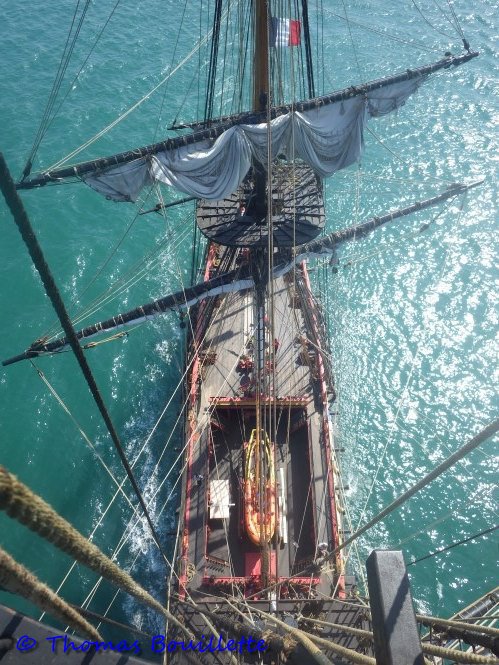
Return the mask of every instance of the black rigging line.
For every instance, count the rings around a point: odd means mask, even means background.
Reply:
[[[121,632],[126,631],[124,634],[132,633],[136,635],[150,639],[154,637],[150,634],[145,632],[131,625],[122,623],[100,614],[89,610],[78,605],[71,603],[71,607],[88,619],[98,622],[102,622],[119,629]]]
[[[363,72],[359,62],[354,38],[352,33],[351,26],[347,11],[347,6],[344,0],[342,0],[345,22],[346,20],[349,35],[352,48],[358,72],[360,77],[363,78]]]
[[[80,4],[80,0],[78,1],[66,41],[52,89],[36,135],[34,143],[22,174],[22,181],[30,174],[35,155],[51,121],[50,117],[65,74],[68,66],[85,17],[91,0],[87,0],[84,7],[74,34],[71,40],[71,36],[78,12]]]
[[[328,10],[327,11],[328,15],[341,20],[360,27],[365,30],[382,36],[386,39],[390,39],[391,40],[419,50],[431,52],[438,52],[439,50],[414,41],[408,41],[394,35],[389,34],[385,31],[352,19]]]
[[[451,20],[443,9],[437,1],[438,0],[432,0],[433,3],[439,12],[441,13],[445,20],[449,23],[452,28],[454,28],[454,27]]]
[[[215,89],[218,54],[222,8],[222,0],[216,0],[213,22],[213,34],[211,46],[210,60],[207,87],[207,96],[205,106],[204,119],[207,123],[211,120],[213,112],[213,104]]]
[[[193,227],[193,236],[192,245],[193,249],[192,253],[191,270],[190,285],[193,285],[197,280],[197,271],[199,247],[198,228],[196,217],[194,214]]]
[[[305,70],[307,67],[307,80],[308,78],[308,67],[305,66],[308,65],[306,57],[304,63],[304,55],[303,50],[301,47],[298,51],[298,56],[297,58],[299,63],[298,72],[298,82],[295,86],[295,90],[299,88],[299,97],[303,99],[307,98],[305,79]],[[296,15],[299,15],[298,2],[296,2]],[[292,95],[293,99],[296,99],[296,94]],[[299,24],[302,25],[303,21]],[[301,43],[301,37],[300,40]]]
[[[108,256],[97,270],[97,271],[79,294],[71,300],[69,307],[71,308],[79,303],[83,297],[103,272],[117,252],[141,214],[146,214],[136,209],[133,217],[118,241],[111,250],[110,254]],[[58,328],[56,321],[45,334],[48,336],[55,334]],[[152,192],[153,186],[151,186],[146,194],[142,208]],[[99,301],[99,298],[92,300],[87,307],[91,307]]]
[[[115,4],[112,9],[102,28],[98,34],[92,46],[83,63],[69,86],[67,91],[51,118],[46,125],[45,133],[51,125],[71,91],[78,78],[86,65],[102,36],[105,30],[116,10],[121,0],[116,0]]]
[[[106,425],[115,447],[142,509],[151,531],[152,536],[165,561],[169,560],[161,546],[159,537],[153,524],[145,502],[137,483],[118,436],[105,405],[85,356],[81,347],[61,296],[28,217],[21,199],[18,194],[2,153],[0,153],[0,188],[16,224],[27,247],[32,261],[40,275],[46,291],[57,314],[89,388]]]
[[[184,6],[181,19],[180,24],[177,29],[177,36],[169,69],[172,71],[175,60],[177,49],[182,31],[182,27],[183,25],[186,12],[187,0],[185,0]],[[168,79],[164,88],[162,99],[157,122],[154,134],[154,141],[156,137],[158,132],[167,92],[168,90],[169,79]],[[179,113],[185,101],[185,98],[182,103],[181,107],[178,111],[176,116],[173,122],[175,124]]]
[[[463,40],[464,43],[465,39],[463,31],[461,27],[457,16],[452,4],[449,0],[447,0],[447,3],[452,14],[455,24],[454,26],[456,30]],[[467,49],[466,44],[465,44],[465,49],[466,47]]]
[[[437,1],[438,0],[433,0],[433,2],[437,8],[448,22],[461,38],[465,49],[470,53],[470,47],[469,43],[465,37],[464,33],[460,25],[459,20],[454,9],[450,0],[446,0],[448,5],[451,13],[454,20],[454,24],[453,22],[440,6]]]
[[[229,35],[229,29],[232,22],[228,21],[226,29],[224,31],[224,44],[222,60],[223,65],[221,75],[221,88],[219,98],[220,96],[220,108],[219,113],[220,117],[223,113],[224,97],[224,90],[226,82],[226,78],[227,50]],[[228,9],[230,9],[230,0],[229,0]],[[234,55],[234,51],[232,48],[232,55]]]
[[[246,25],[246,30],[244,36],[244,42],[242,62],[239,67],[240,71],[240,81],[238,86],[234,86],[234,96],[233,107],[235,103],[236,91],[239,86],[237,103],[237,112],[241,112],[243,105],[243,101],[244,87],[242,83],[244,80],[247,67],[250,35],[252,32],[252,25],[253,15],[251,12],[250,4],[248,3],[245,20],[243,21],[243,25]],[[242,24],[240,29],[242,32]]]
[[[415,0],[412,0],[412,3],[417,11],[425,22],[434,30],[440,34],[448,38],[452,39],[452,35],[450,35],[447,33],[435,27],[426,17],[420,8],[416,3]]]
[[[449,550],[485,535],[493,532],[499,529],[499,525],[490,528],[467,538],[456,542],[449,545],[443,548],[439,549],[434,552],[419,558],[407,563],[407,567],[408,566],[415,564],[419,562],[433,557],[439,554]]]

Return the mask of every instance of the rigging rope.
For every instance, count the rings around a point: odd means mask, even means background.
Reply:
[[[490,626],[474,625],[467,622],[471,619],[466,619],[466,621],[447,619],[443,619],[436,617],[416,614],[416,619],[422,624],[429,627],[440,628],[438,627],[447,628],[454,628],[464,630],[471,630],[497,638],[499,637],[499,629]],[[482,619],[486,619],[489,617],[482,617]]]
[[[443,184],[452,185],[452,182],[443,178],[426,173],[417,165],[406,160],[389,147],[386,142],[381,139],[370,127],[366,125],[366,129],[381,146],[394,158],[405,166],[420,172],[423,178],[429,178]]]
[[[122,277],[114,282],[108,289],[93,300],[82,310],[77,314],[72,317],[73,325],[84,319],[90,314],[98,310],[112,295],[114,289],[118,295],[120,293],[116,286],[125,279],[128,274],[132,273],[144,262],[157,251],[161,248],[159,244],[158,246],[145,255],[139,262]],[[152,190],[152,186],[148,191],[138,212],[134,210],[134,216],[117,242],[112,248],[110,253],[98,269],[94,275],[79,294],[71,299],[70,303],[70,307],[77,304],[101,274],[114,256],[137,220]],[[56,322],[42,336],[51,339],[59,334],[59,329]],[[127,283],[126,281],[120,289],[126,289]]]
[[[187,0],[185,0],[181,18],[180,22],[176,26],[176,39],[170,63],[170,71],[174,64],[176,56],[177,49],[179,42],[184,21],[187,7]],[[153,140],[157,140],[156,139],[160,124],[167,92],[168,90],[168,83],[164,89],[157,121],[155,131],[153,136]],[[177,114],[177,116],[183,106],[183,102]],[[176,121],[176,116],[173,123],[174,125]]]
[[[436,437],[444,448],[451,452],[447,442],[443,440],[441,436],[436,433],[434,423],[427,417],[420,413],[419,417],[423,419],[423,425],[429,430],[431,437]],[[461,486],[468,491],[469,496],[468,501],[474,502],[473,494],[469,494],[469,487],[457,476],[454,477]],[[425,529],[418,531],[399,543],[396,548],[403,544],[403,543],[426,530],[426,526]],[[391,390],[385,387],[386,392],[392,393],[394,397],[401,397],[403,391],[399,392]],[[393,350],[379,337],[378,342],[385,347],[390,354]],[[479,448],[476,452],[488,459],[492,459],[492,457]],[[450,513],[444,517],[428,525],[428,528],[448,517],[453,513]],[[499,514],[491,508],[486,506],[487,510],[495,516]],[[480,488],[476,490],[476,494],[480,494],[480,499],[483,499],[483,492]],[[346,331],[343,331],[343,336],[350,340],[351,339]],[[366,355],[366,359],[369,360],[371,356],[364,350],[360,349]],[[330,360],[333,360],[332,356],[327,354],[323,349],[322,354],[329,357]],[[399,425],[406,427],[408,424],[403,421]],[[424,453],[428,452],[418,440],[417,443],[423,447]],[[458,462],[464,469],[463,462]],[[313,344],[310,339],[306,341]],[[418,378],[421,382],[421,377]]]
[[[54,164],[45,171],[51,171],[61,166],[87,148],[113,128],[128,116],[144,102],[173,76],[200,48],[209,38],[212,33],[208,33],[205,37],[196,44],[189,54],[154,87],[126,111],[83,144]]]
[[[171,465],[170,470],[166,473],[158,487],[153,492],[149,499],[148,506],[150,506],[161,489],[170,476],[175,470],[178,462],[187,449],[191,439],[190,437],[185,445]],[[118,544],[113,553],[113,558],[117,557],[123,547],[131,536],[131,533],[137,525],[137,521],[129,530],[129,526],[133,520],[133,515]],[[182,417],[184,410],[189,404],[189,398],[187,398],[178,416],[175,424],[172,429],[170,436],[156,465],[150,476],[154,477],[157,469],[176,428],[177,424]],[[181,480],[187,464],[187,461],[178,475],[174,484],[163,506],[158,515],[158,520],[163,512],[167,506],[175,491],[176,487]],[[97,588],[102,580],[102,577],[96,584],[84,602],[85,604],[90,601]],[[216,407],[215,402],[205,417],[209,420]],[[202,426],[202,421],[200,421],[196,429],[190,436],[194,437]],[[186,369],[184,376],[186,376],[194,360],[197,356],[194,354],[191,362]],[[233,372],[239,361],[240,356],[238,356],[235,361],[229,373]],[[180,582],[177,574],[169,563],[171,571]],[[216,396],[218,398],[226,382],[223,383]],[[160,420],[168,408],[166,406],[160,417]],[[211,328],[213,321],[205,334],[205,338]],[[111,504],[117,496],[116,492],[111,502]],[[67,574],[63,581],[67,580]],[[135,562],[139,555],[137,555],[134,561]],[[201,343],[202,346],[204,338]],[[144,449],[144,446],[140,452]]]
[[[90,542],[48,504],[4,468],[0,465],[0,509],[4,510],[8,515],[26,526],[33,531],[64,552],[72,556],[82,564],[104,577],[167,618],[185,634],[192,638],[190,632],[156,600],[110,559],[102,553],[96,545]]]
[[[422,641],[421,648],[425,654],[430,655],[442,656],[452,660],[457,663],[470,663],[497,664],[499,661],[494,657],[460,651],[456,649],[441,647]],[[355,628],[346,625],[327,622],[307,617],[301,617],[303,621],[310,622],[319,625],[336,629],[342,631],[348,635],[352,635],[362,639],[373,640],[373,632]],[[470,626],[466,633],[460,632],[461,638],[465,641],[472,640],[472,644],[484,646],[488,649],[493,649],[495,643],[493,639],[480,635],[478,627]],[[451,632],[452,629],[447,624],[457,622],[447,622],[442,620],[424,617],[425,621],[418,620],[426,625],[436,628],[442,627],[442,631],[438,632]],[[495,631],[495,635],[499,635],[499,631]],[[447,625],[447,631],[443,629]],[[454,630],[456,636],[458,631]]]
[[[360,536],[409,499],[464,457],[490,438],[499,431],[499,419],[496,419],[482,430],[474,437],[422,479],[401,495],[384,509],[376,516],[328,554],[322,560],[323,564],[327,563],[333,559],[337,553],[349,545]],[[272,589],[278,588],[284,584],[291,581],[300,574],[295,574],[270,585],[257,593],[261,594]],[[253,596],[247,596],[248,599]]]
[[[340,624],[332,622],[327,622],[310,617],[304,616],[300,616],[299,621],[316,624],[320,626],[330,627],[341,631],[347,634],[362,638],[367,638],[372,640],[374,634],[370,631],[357,628],[344,624]]]
[[[280,629],[290,633],[295,639],[300,641],[304,645],[310,645],[311,642],[315,642],[325,650],[330,651],[343,659],[359,665],[376,665],[375,659],[330,641],[308,633],[302,630],[294,628],[274,616],[267,613],[260,609],[255,607],[254,611],[263,616],[268,620],[276,624]],[[318,662],[331,662],[324,655],[324,659]],[[310,655],[317,652],[310,650]],[[319,649],[318,653],[321,653]]]
[[[180,471],[174,484],[163,506],[159,512],[158,517],[159,518],[168,504],[170,499],[174,493],[177,485],[181,481],[186,468],[187,468],[187,461]],[[130,533],[126,538],[123,537],[114,552],[113,557],[117,556],[129,537],[130,537]],[[102,577],[96,584],[84,603],[87,604],[93,596],[102,579]],[[171,471],[175,470],[176,463],[182,454],[184,454],[190,440],[190,438],[171,467]],[[151,502],[159,491],[164,483],[166,479],[163,479],[160,485],[153,494],[149,502]],[[174,575],[180,584],[180,579],[172,565],[170,568],[171,576]],[[215,403],[206,416],[208,420],[212,415],[216,407]],[[109,611],[120,590],[118,590],[108,607],[106,613]],[[238,356],[232,368],[228,374],[230,375],[234,370],[241,356]],[[135,564],[141,552],[138,553],[132,563],[131,568]],[[218,397],[225,384],[225,382],[221,387],[216,397]],[[199,424],[197,429],[193,432],[191,436],[194,436],[201,425]],[[175,550],[176,550],[179,542],[176,539]],[[183,408],[179,415],[179,419],[182,416]],[[177,539],[180,534],[177,528]],[[170,471],[169,471],[166,477],[169,477]],[[168,608],[170,599],[168,596]],[[208,330],[211,330],[212,323]],[[194,353],[193,358],[197,357]],[[188,399],[186,403],[187,405],[189,400]],[[245,603],[244,599],[241,600]],[[189,597],[187,590],[186,591]]]
[[[162,411],[160,415],[131,464],[132,468],[137,464],[141,456],[168,409],[190,368],[192,364],[192,360],[186,368],[184,373]],[[101,525],[106,515],[119,495],[126,480],[126,475],[122,480],[119,488],[115,493],[102,513],[88,539],[92,539],[98,529]],[[179,414],[176,422],[172,428],[156,466],[149,477],[154,477],[156,469],[165,453],[172,438],[185,407],[185,404]],[[58,587],[56,592],[59,592],[73,570],[75,566],[74,562]],[[162,483],[166,482],[170,474],[173,470],[182,453],[180,453],[163,480]],[[149,500],[148,507],[150,506],[161,486],[159,487]],[[114,559],[121,549],[120,548],[112,554]],[[157,516],[159,521],[163,508]],[[134,516],[138,510],[134,508]],[[121,546],[125,545],[126,539]],[[138,524],[136,523],[133,528]]]
[[[100,623],[104,623],[119,629],[122,634],[125,631],[150,639],[154,637],[152,634],[145,632],[134,626],[111,619],[96,612],[91,611],[87,609],[71,603],[70,606],[85,618],[93,619],[99,622],[97,629],[100,629]]]
[[[152,269],[156,267],[168,253],[183,241],[189,235],[190,229],[185,229],[177,238],[176,243],[172,246],[168,246],[169,235],[161,241],[149,252],[129,270],[121,277],[114,282],[109,288],[93,300],[72,319],[74,326],[99,311],[106,304],[114,300],[148,276]],[[61,333],[56,326],[52,326],[47,341],[54,339]],[[145,323],[144,321],[127,332],[131,332]],[[84,288],[82,293],[85,293],[89,286]],[[76,299],[72,302],[77,302]]]
[[[384,39],[389,39],[394,41],[423,51],[434,52],[439,53],[439,49],[429,47],[421,43],[418,43],[414,41],[408,41],[394,35],[388,34],[385,30],[376,28],[350,18],[348,19],[343,15],[337,14],[325,8],[324,12],[330,16],[343,21],[347,21],[351,24],[358,26],[367,31],[383,36]],[[328,81],[330,84],[329,78]]]
[[[68,624],[78,633],[97,641],[101,642],[102,638],[96,629],[90,624],[71,606],[58,596],[47,586],[23,566],[15,561],[7,552],[0,548],[0,586],[10,592],[21,596],[58,619]]]
[[[57,116],[62,106],[72,90],[84,68],[88,62],[100,39],[116,10],[121,0],[117,0],[104,24],[97,36],[89,52],[80,68],[70,84],[66,93],[59,104],[45,128],[44,133],[47,131]]]
[[[342,0],[343,7],[344,13],[344,17],[347,24],[348,30],[349,35],[354,56],[357,68],[358,73],[361,78],[363,78],[363,71],[360,65],[357,53],[356,44],[352,34],[351,27],[347,12],[347,6],[344,0]]]
[[[308,4],[307,0],[302,0],[302,16],[304,32],[306,57],[309,98],[315,98],[315,88],[313,67],[311,46],[310,31],[308,9]]]
[[[70,44],[70,40],[80,4],[80,0],[78,0],[64,48],[51,92],[36,135],[33,146],[27,160],[22,176],[22,181],[29,175],[32,167],[32,163],[41,142],[50,123],[54,119],[48,119],[51,113],[61,86],[66,70],[68,66],[88,8],[91,0],[87,0],[84,7],[74,34]]]
[[[63,301],[42,251],[16,188],[7,167],[3,154],[0,153],[0,188],[10,209],[16,224],[27,247],[32,260],[39,273],[47,293],[57,314],[89,388],[106,425],[120,459],[135,492],[150,528],[152,536],[164,558],[167,559],[139,488],[118,436],[87,361],[76,335]]]
[[[204,121],[209,124],[213,114],[213,102],[215,93],[216,73],[218,59],[218,55],[220,32],[222,9],[222,0],[215,0],[215,8],[213,20],[210,60],[208,74],[207,93],[204,112]]]
[[[416,3],[415,0],[411,0],[415,8],[424,21],[434,30],[440,34],[446,37],[451,38],[451,35],[448,34],[441,30],[440,30],[433,25],[426,17],[420,8]]]
[[[499,665],[499,660],[494,657],[480,655],[469,651],[465,652],[454,649],[442,647],[432,644],[426,643],[422,643],[423,650],[426,654],[450,660],[454,663],[462,663],[468,665],[474,664],[493,665]]]
[[[380,455],[377,461],[377,465],[365,500],[362,509],[358,522],[357,529],[362,522],[366,513],[369,502],[377,482],[378,476],[382,468],[388,450],[394,438],[398,418],[404,402],[410,395],[411,385],[416,367],[416,363],[424,340],[423,336],[418,342],[410,364],[408,376],[399,398],[394,418],[384,445]],[[443,273],[446,267],[446,260],[449,249],[447,249],[443,260],[438,282],[443,277]]]
[[[499,420],[498,418],[482,430],[474,437],[423,478],[386,507],[371,520],[359,529],[351,536],[340,545],[333,550],[334,551],[325,558],[328,560],[347,545],[352,542],[413,496],[464,457],[499,431]]]
[[[463,31],[461,27],[456,13],[454,9],[453,4],[450,0],[446,0],[454,20],[454,26],[456,30],[460,36],[463,42],[465,48],[469,51],[469,44],[468,44]]]
[[[82,437],[98,460],[111,479],[116,485],[123,496],[132,509],[136,510],[116,479],[113,473],[96,449],[92,442],[87,435],[62,399],[41,370],[30,360],[31,364],[41,379],[45,384],[50,392],[62,408],[67,414],[78,430]]]
[[[495,526],[480,532],[474,535],[451,544],[443,548],[439,549],[434,552],[427,555],[414,560],[408,563],[407,566],[413,565],[419,562],[433,557],[439,554],[471,541],[476,539],[489,533],[491,533],[499,529],[499,525]]]

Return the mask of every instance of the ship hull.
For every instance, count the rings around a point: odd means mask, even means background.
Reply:
[[[320,308],[312,294],[307,268],[302,263],[294,274],[275,280],[265,300],[265,318],[260,322],[254,289],[233,293],[200,304],[191,319],[193,333],[187,363],[189,370],[186,386],[189,407],[185,430],[185,459],[180,514],[176,585],[180,603],[193,602],[216,606],[221,597],[245,598],[246,606],[269,608],[269,599],[276,611],[296,609],[296,598],[307,599],[322,617],[346,610],[333,599],[344,600],[350,593],[354,579],[346,575],[341,555],[324,567],[320,561],[340,543],[344,533],[338,496],[341,484],[331,412],[335,396],[328,360],[326,332]],[[248,444],[258,422],[269,442],[271,478],[263,478],[263,510],[255,504],[248,467],[255,464]],[[206,256],[205,279],[252,259],[250,252],[210,244]],[[258,335],[266,339],[258,356]],[[261,367],[261,380],[256,376],[257,367]],[[261,519],[267,527],[261,530]]]

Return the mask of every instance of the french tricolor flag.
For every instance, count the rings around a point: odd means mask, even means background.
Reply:
[[[301,22],[297,20],[278,18],[272,18],[271,45],[275,47],[280,46],[296,46],[300,45]]]

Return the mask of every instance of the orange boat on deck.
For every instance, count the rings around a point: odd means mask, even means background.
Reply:
[[[273,447],[266,432],[262,430],[261,436],[257,438],[257,430],[253,429],[245,451],[244,494],[244,519],[246,531],[251,541],[256,545],[260,545],[262,536],[265,542],[269,542],[274,534],[276,523],[276,492],[274,466],[274,452]]]

